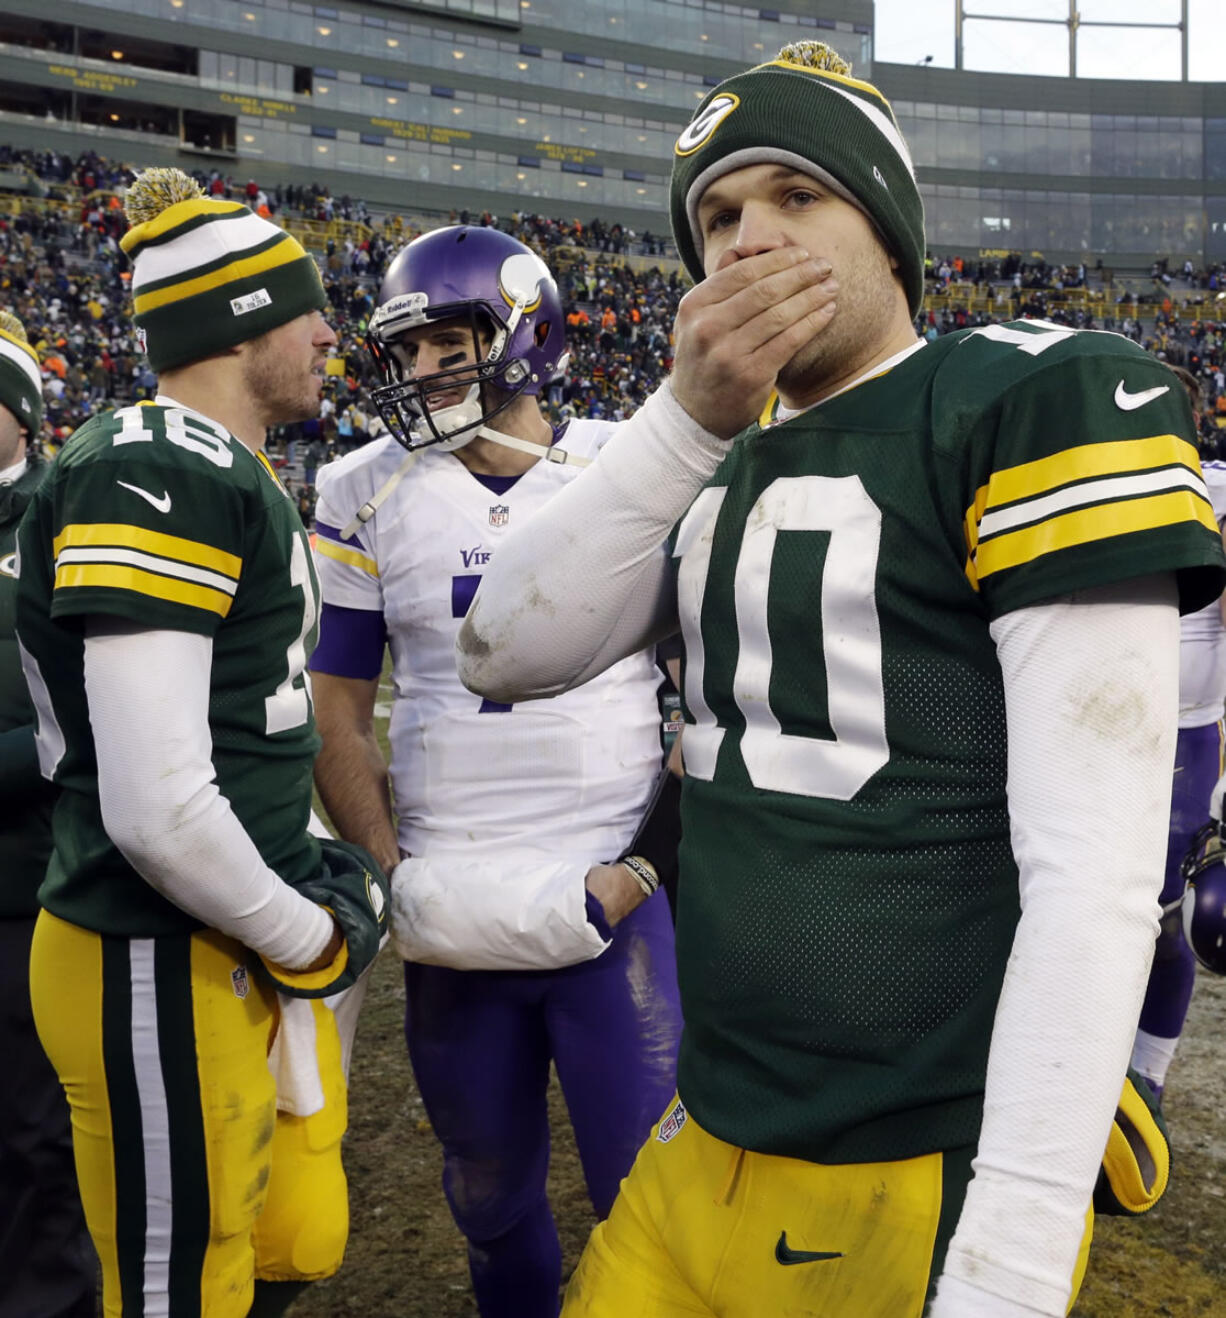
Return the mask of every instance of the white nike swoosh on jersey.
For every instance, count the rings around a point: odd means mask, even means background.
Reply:
[[[171,510],[172,502],[171,497],[168,491],[159,497],[142,488],[123,481],[117,481],[118,485],[136,494],[144,499],[156,510],[162,513],[167,513]]]
[[[1170,385],[1158,386],[1133,394],[1126,392],[1124,381],[1120,380],[1114,394],[1114,401],[1121,410],[1130,411],[1141,407],[1169,391]]]

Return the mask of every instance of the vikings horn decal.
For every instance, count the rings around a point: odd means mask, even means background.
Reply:
[[[499,273],[499,291],[509,307],[522,300],[524,313],[532,313],[540,306],[543,285],[553,278],[541,259],[528,251],[510,256],[502,263]]]

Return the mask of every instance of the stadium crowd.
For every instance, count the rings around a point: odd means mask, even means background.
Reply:
[[[150,397],[155,383],[127,312],[129,273],[118,244],[125,227],[119,196],[134,176],[131,167],[88,151],[75,158],[52,151],[33,152],[0,145],[0,170],[27,180],[26,195],[16,194],[9,213],[0,213],[0,296],[28,327],[42,364],[46,403],[42,445],[51,452],[95,411]],[[583,222],[516,211],[505,217],[459,211],[437,221],[499,227],[540,251],[557,273],[566,313],[571,359],[566,378],[551,389],[546,401],[552,421],[575,416],[620,420],[632,414],[672,366],[672,322],[688,282],[674,259],[656,266],[640,258],[665,254],[665,240],[593,219]],[[1154,263],[1151,316],[1117,316],[1114,302],[1102,300],[1072,309],[1058,304],[1068,289],[1084,289],[1104,272],[1023,260],[1012,253],[994,260],[929,255],[925,274],[932,300],[916,324],[929,340],[960,329],[1027,315],[1078,328],[1110,329],[1133,338],[1171,364],[1185,366],[1200,380],[1205,400],[1202,447],[1206,457],[1225,451],[1218,422],[1226,426],[1226,321],[1213,313],[1223,271],[1185,268],[1179,278],[1194,292],[1183,306],[1172,300],[1165,261]],[[313,511],[313,473],[328,457],[358,447],[384,430],[369,393],[377,380],[363,341],[378,285],[393,255],[424,228],[420,217],[370,213],[366,203],[313,183],[263,188],[254,180],[238,181],[215,172],[196,176],[209,195],[237,200],[285,221],[354,221],[326,238],[318,254],[338,336],[321,420],[285,428],[271,446],[288,464],[305,515]],[[976,294],[958,304],[957,292]]]

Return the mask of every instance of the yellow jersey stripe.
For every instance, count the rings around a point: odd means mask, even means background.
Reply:
[[[379,575],[378,566],[372,558],[360,552],[341,545],[322,536],[318,536],[315,543],[315,548],[318,554],[356,568],[377,579]]]
[[[193,564],[188,564],[127,549],[109,546],[97,548],[66,548],[55,558],[56,569],[74,563],[89,563],[113,566],[129,565],[147,570],[159,575],[167,575],[204,585],[232,596],[236,593],[237,583],[223,574],[210,571]]]
[[[968,561],[973,559],[977,551],[979,535],[979,526],[985,511],[989,494],[989,485],[984,485],[977,490],[974,501],[967,510],[964,519],[964,527],[968,556]]]
[[[232,605],[232,598],[222,591],[128,566],[101,564],[67,564],[57,569],[54,584],[55,591],[79,588],[97,588],[129,591],[155,598],[191,606],[226,617]]]
[[[989,480],[986,507],[993,507],[1046,493],[1058,486],[1079,480],[1108,475],[1119,476],[1149,468],[1179,464],[1199,472],[1199,459],[1196,449],[1186,441],[1173,434],[1162,434],[1146,438],[1079,445],[1041,459],[995,472]]]
[[[974,555],[978,542],[980,521],[987,509],[1048,493],[1053,489],[1073,481],[1108,475],[1121,477],[1143,469],[1179,464],[1199,473],[1199,458],[1193,446],[1175,435],[1164,434],[1141,439],[1080,445],[1032,462],[994,472],[986,485],[979,488],[965,516],[968,552]]]
[[[1079,509],[997,537],[981,545],[973,562],[968,560],[967,574],[973,583],[997,572],[1021,566],[1052,552],[1103,539],[1147,531],[1186,521],[1197,521],[1216,535],[1218,530],[1211,507],[1201,498],[1189,490],[1178,490],[1148,497]]]
[[[980,545],[999,535],[1058,516],[1073,509],[1108,505],[1124,499],[1141,497],[1187,488],[1208,502],[1208,492],[1200,475],[1181,465],[1176,465],[1123,475],[1104,477],[1060,487],[1050,493],[985,512],[978,525]]]
[[[259,449],[255,453],[257,460],[280,488],[284,489],[284,485],[263,449]]]
[[[137,549],[191,565],[215,570],[238,581],[242,570],[242,558],[203,543],[127,524],[68,524],[53,541],[53,556],[58,559],[62,548],[104,545]]]
[[[207,274],[144,294],[136,294],[134,301],[135,314],[142,315],[159,308],[253,275],[263,273],[300,259],[303,250],[286,234],[286,240],[276,247],[252,257],[241,258]]]

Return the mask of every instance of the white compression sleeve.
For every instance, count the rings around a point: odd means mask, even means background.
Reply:
[[[662,547],[666,536],[719,465],[731,446],[700,428],[676,402],[667,382],[614,434],[592,466],[558,493],[530,522],[503,542],[487,570],[457,641],[458,670],[466,686],[493,699],[508,701],[552,695],[583,683],[613,663],[677,629],[672,576]]]
[[[1171,576],[1124,582],[1006,615],[991,628],[1003,674],[1008,730],[1008,794],[1013,848],[1019,867],[1022,911],[998,1004],[989,1058],[984,1119],[974,1173],[930,1318],[998,1318],[1018,1314],[1064,1315],[1089,1203],[1125,1074],[1157,933],[1178,708],[1179,629]]]
[[[177,631],[104,628],[87,632],[84,658],[85,686],[96,753],[101,814],[107,833],[132,866],[158,892],[212,928],[220,930],[288,969],[301,969],[319,957],[332,935],[333,921],[326,911],[285,884],[265,863],[215,782],[208,712],[212,644],[208,637]]]

